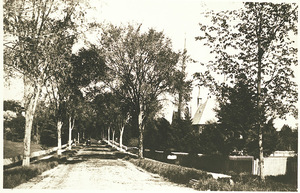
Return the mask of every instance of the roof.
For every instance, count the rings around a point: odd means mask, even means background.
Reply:
[[[205,103],[200,104],[197,109],[197,112],[196,110],[194,117],[193,115],[193,119],[192,124],[194,125],[201,124],[201,119],[202,119],[205,108],[208,101],[208,98],[205,102]]]

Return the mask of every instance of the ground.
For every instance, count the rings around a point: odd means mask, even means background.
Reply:
[[[17,186],[16,189],[64,189],[68,190],[73,189],[73,190],[84,189],[92,189],[110,191],[120,191],[137,190],[172,192],[176,191],[185,192],[196,192],[196,190],[169,182],[156,174],[149,173],[137,167],[131,163],[123,159],[121,159],[117,151],[114,151],[103,145],[96,145],[84,148],[79,150],[75,156],[68,158],[67,164],[62,164],[55,168],[47,171],[37,177],[32,179],[28,182]]]
[[[23,154],[23,142],[15,142],[7,140],[3,140],[3,150],[4,158],[10,158],[18,156]],[[31,143],[31,152],[34,152],[42,150],[42,149],[41,145],[33,143]]]

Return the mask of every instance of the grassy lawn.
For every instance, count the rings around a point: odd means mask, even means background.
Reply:
[[[4,140],[4,147],[3,151],[4,155],[4,158],[11,158],[16,156],[24,154],[23,153],[23,142],[15,142],[7,140]],[[42,150],[42,149],[41,145],[37,144],[31,143],[31,152],[34,152]]]

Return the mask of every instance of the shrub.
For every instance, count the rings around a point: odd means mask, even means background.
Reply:
[[[206,179],[200,179],[195,183],[191,186],[195,189],[201,191],[208,191],[206,190],[215,191],[230,191],[231,189],[231,185],[228,183],[221,180],[217,180],[213,178],[210,178]]]
[[[232,191],[297,191],[297,185],[295,184],[288,184],[282,183],[283,181],[276,180],[275,181],[273,177],[266,177],[265,181],[260,180],[259,176],[256,176],[244,174],[240,174],[238,175],[232,176],[233,181],[235,182],[233,188],[232,186]]]
[[[171,164],[161,162],[153,160],[147,159],[129,159],[129,161],[138,166],[150,172],[159,174],[159,175],[168,179],[173,182],[182,184],[186,184],[193,188],[197,190],[204,191],[210,190],[211,191],[297,191],[297,184],[285,184],[280,181],[282,177],[277,177],[275,181],[273,177],[266,177],[266,181],[261,181],[259,177],[251,175],[247,173],[236,174],[232,172],[232,178],[233,184],[231,184],[229,180],[225,179],[220,179],[216,180],[210,175],[203,171]]]
[[[207,179],[212,177],[212,176],[203,171],[198,170],[191,168],[184,167],[176,165],[160,162],[148,159],[130,159],[130,162],[150,172],[159,174],[159,175],[164,177],[168,179],[173,182],[183,184],[188,184],[188,182],[192,179]]]

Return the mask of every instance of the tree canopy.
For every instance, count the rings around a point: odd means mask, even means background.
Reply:
[[[244,8],[239,10],[218,12],[220,13],[210,12],[206,13],[206,16],[211,19],[211,24],[206,24],[200,23],[201,36],[196,37],[196,40],[203,41],[204,45],[209,47],[215,59],[206,64],[208,70],[204,73],[198,73],[194,75],[200,80],[201,84],[209,86],[214,94],[221,94],[221,84],[228,84],[239,74],[244,73],[252,84],[252,90],[257,92],[258,88],[257,82],[261,76],[261,86],[260,100],[266,111],[267,115],[284,117],[285,114],[291,113],[297,117],[297,109],[295,105],[297,101],[297,86],[295,82],[293,67],[297,66],[297,48],[295,44],[295,35],[297,35],[297,14],[298,6],[294,4],[283,3],[279,4],[271,3],[256,3],[250,2],[244,4]],[[217,82],[215,78],[215,74],[225,76],[226,82]],[[259,72],[259,63],[261,64]]]
[[[297,30],[298,8],[297,4],[282,3],[250,2],[246,2],[242,9],[231,11],[223,11],[216,13],[212,11],[205,14],[211,19],[210,25],[200,23],[201,36],[196,37],[196,40],[206,40],[204,44],[211,49],[210,53],[214,54],[215,59],[206,64],[208,70],[203,73],[196,73],[195,76],[199,80],[201,85],[209,86],[214,94],[221,95],[224,85],[229,84],[235,79],[237,75],[244,73],[249,79],[252,84],[251,90],[256,92],[257,113],[258,115],[257,124],[259,149],[260,155],[260,176],[264,179],[263,170],[263,133],[262,129],[264,122],[263,117],[273,118],[278,116],[282,118],[289,114],[297,117],[297,108],[295,105],[298,99],[297,88],[294,78],[294,72],[292,68],[297,66],[297,50],[293,36],[297,35]],[[216,73],[224,76],[225,81],[221,82],[216,80]]]
[[[146,121],[149,117],[150,114],[158,110],[158,97],[162,94],[170,90],[171,82],[171,78],[175,70],[176,65],[178,61],[178,54],[172,51],[171,42],[162,32],[158,32],[154,29],[150,29],[145,32],[141,32],[141,26],[135,26],[131,25],[118,27],[112,25],[108,25],[103,30],[99,43],[100,47],[99,48],[102,55],[108,68],[108,78],[106,82],[110,89],[118,95],[132,107],[133,119],[137,121],[136,125],[140,132],[140,150],[139,155],[143,157],[143,134]]]

